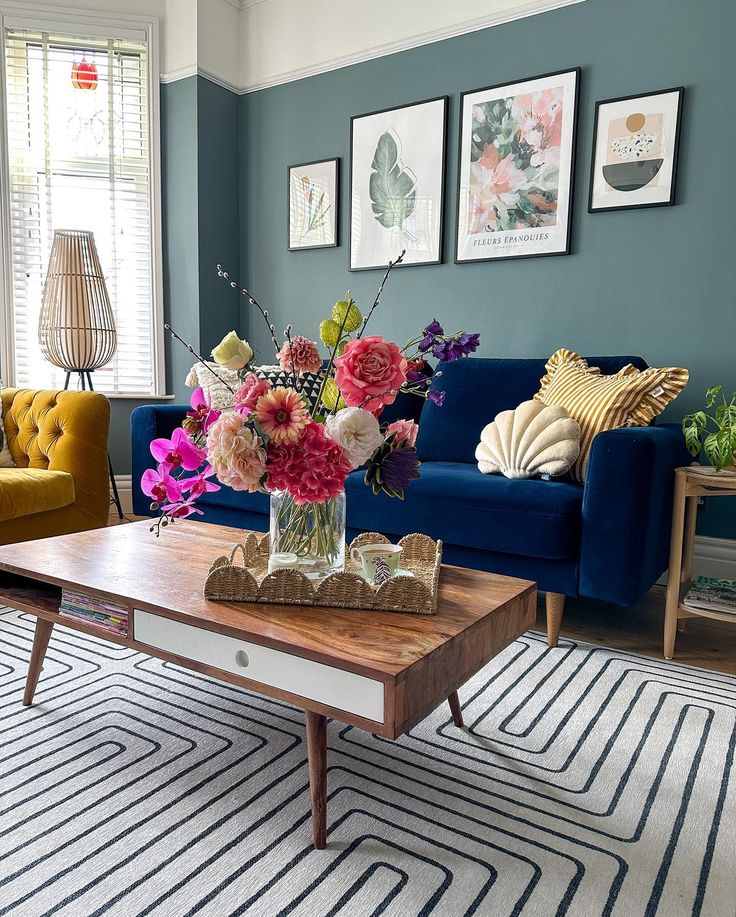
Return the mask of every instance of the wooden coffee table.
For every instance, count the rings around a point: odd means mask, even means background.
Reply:
[[[159,540],[149,532],[150,522],[142,522],[0,547],[0,598],[9,605],[38,616],[23,703],[31,705],[54,624],[58,623],[305,709],[314,846],[321,849],[326,845],[326,724],[329,717],[391,739],[399,737],[447,699],[456,727],[464,725],[456,689],[536,622],[536,586],[531,582],[443,565],[438,612],[435,616],[316,607],[214,602],[203,598],[203,585],[211,562],[243,537],[243,530],[196,522],[183,522],[164,530]],[[128,607],[129,635],[119,636],[58,613],[62,587],[109,599]]]

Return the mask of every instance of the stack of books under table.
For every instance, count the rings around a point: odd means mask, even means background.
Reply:
[[[63,590],[61,602],[59,610],[60,614],[77,619],[111,633],[127,636],[128,630],[128,615],[127,608],[104,598],[92,596],[87,594]]]
[[[719,579],[702,576],[698,576],[694,579],[690,588],[683,600],[682,604],[695,610],[715,611],[733,614],[736,618],[736,581]]]

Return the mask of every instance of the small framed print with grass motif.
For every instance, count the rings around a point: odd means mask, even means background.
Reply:
[[[681,114],[684,88],[677,88],[596,102],[594,140],[590,185],[589,212],[674,205]]]
[[[288,251],[333,247],[338,246],[338,214],[339,158],[288,166],[288,219]]]

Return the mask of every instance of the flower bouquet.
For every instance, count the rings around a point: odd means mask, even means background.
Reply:
[[[415,444],[418,426],[412,419],[381,424],[381,413],[403,391],[443,404],[444,392],[430,388],[431,375],[430,356],[445,362],[463,358],[478,348],[479,335],[462,332],[447,334],[435,319],[403,347],[380,336],[365,333],[392,267],[402,259],[403,254],[387,270],[369,312],[364,316],[349,293],[332,307],[331,315],[320,324],[319,336],[328,353],[324,360],[318,342],[293,333],[289,324],[283,342],[278,341],[268,312],[218,265],[218,272],[256,308],[266,322],[281,369],[288,374],[289,385],[274,385],[253,368],[254,350],[233,331],[211,352],[216,364],[238,371],[242,384],[233,394],[232,409],[213,411],[202,387],[193,392],[186,418],[170,437],[155,439],[149,448],[158,466],[145,472],[140,485],[160,515],[152,528],[159,535],[161,527],[203,511],[195,505],[201,496],[226,486],[238,491],[270,493],[271,499],[270,551],[283,556],[279,562],[297,567],[314,579],[343,569],[345,536],[345,479],[353,470],[364,467],[365,482],[375,493],[403,499],[405,487],[420,474]],[[310,402],[301,385],[307,372],[320,379],[317,396]],[[166,326],[175,338],[180,339],[170,326]],[[192,347],[181,341],[199,359]]]

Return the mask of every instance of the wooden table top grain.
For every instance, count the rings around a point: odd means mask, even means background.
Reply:
[[[207,601],[202,592],[210,564],[245,536],[242,529],[186,520],[164,529],[158,539],[150,530],[149,521],[134,523],[0,547],[0,570],[63,588],[78,589],[191,624],[256,641],[273,648],[297,651],[302,655],[376,677],[398,679],[410,667],[452,641],[470,638],[475,630],[487,626],[489,617],[512,604],[527,605],[536,585],[527,581],[446,565],[442,567],[437,615],[424,615],[368,610]],[[4,588],[0,578],[0,593],[12,605],[12,587]]]

